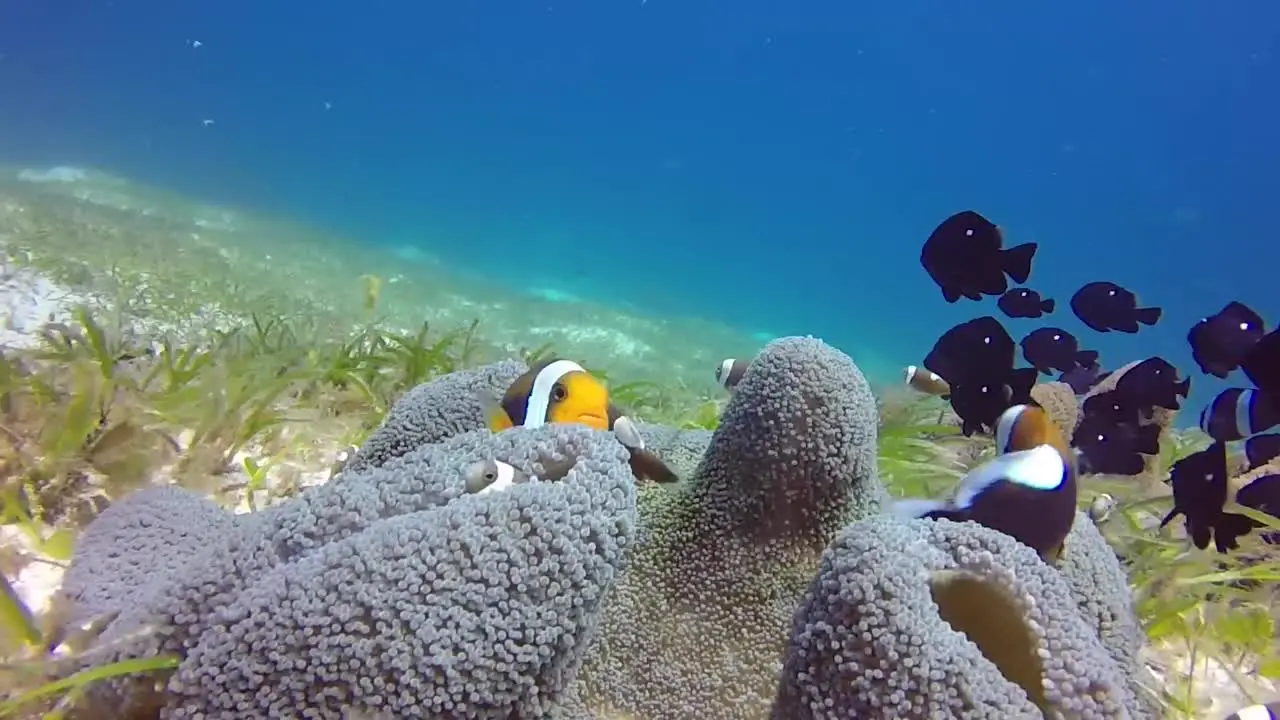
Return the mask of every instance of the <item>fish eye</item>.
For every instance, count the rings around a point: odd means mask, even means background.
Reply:
[[[1060,334],[1054,334],[1053,336],[1053,340],[1057,341],[1062,339]]]
[[[971,228],[969,228],[965,230],[965,234],[968,238],[974,235],[974,230]]]
[[[567,390],[562,383],[557,383],[552,387],[550,395],[552,400],[557,401],[564,400],[567,395]]]
[[[1109,296],[1112,296],[1116,295],[1116,291],[1114,290],[1109,290],[1108,293]]]
[[[1250,329],[1250,323],[1246,322],[1241,322],[1239,325],[1239,330],[1246,331]]]
[[[497,480],[498,474],[496,470],[489,470],[484,473],[484,479],[493,482]]]

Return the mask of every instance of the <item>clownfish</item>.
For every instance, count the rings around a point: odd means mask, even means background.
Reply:
[[[913,365],[905,367],[904,374],[905,383],[912,389],[925,394],[939,396],[945,399],[950,395],[950,384],[935,372]]]
[[[610,425],[608,392],[602,383],[577,363],[568,360],[550,359],[539,363],[513,381],[498,402],[484,402],[487,425],[496,432],[516,426],[535,428],[550,423],[576,423],[600,430],[608,430]]]
[[[1280,424],[1280,402],[1266,393],[1255,389],[1229,388],[1220,392],[1200,413],[1199,427],[1214,439],[1223,442],[1239,440],[1261,433]]]
[[[717,367],[715,374],[716,382],[731,393],[744,375],[750,364],[750,361],[732,358],[726,358]]]
[[[464,486],[467,493],[472,494],[482,494],[490,492],[498,492],[507,489],[516,484],[528,481],[528,477],[513,466],[501,461],[491,459],[476,462],[468,466],[464,472]]]
[[[1242,709],[1228,716],[1225,720],[1280,720],[1280,700],[1269,703],[1252,705]]]
[[[481,396],[481,402],[489,429],[497,433],[516,426],[535,428],[551,423],[577,423],[597,430],[612,431],[629,452],[631,467],[638,480],[665,484],[678,481],[678,476],[655,454],[647,450],[636,426],[609,401],[608,391],[600,381],[576,362],[560,359],[549,359],[536,364],[512,383],[500,399]]]
[[[464,468],[464,489],[469,494],[480,494],[503,491],[515,485],[533,481],[555,482],[563,479],[576,463],[576,458],[550,459],[544,457],[540,459],[544,467],[544,473],[539,477],[534,477],[505,462],[491,458],[473,463]]]
[[[896,515],[915,518],[945,518],[956,521],[973,521],[1011,536],[1035,550],[1046,560],[1054,560],[1060,555],[1063,543],[1074,522],[1077,498],[1075,454],[1069,449],[1060,432],[1041,408],[1034,405],[1016,405],[1002,412],[996,424],[997,457],[967,473],[950,499],[942,501],[914,499],[900,500],[894,507]]]

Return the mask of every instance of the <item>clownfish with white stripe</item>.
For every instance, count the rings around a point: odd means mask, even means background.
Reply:
[[[637,479],[643,482],[670,483],[678,481],[678,476],[655,454],[647,449],[634,423],[610,403],[607,389],[602,382],[573,361],[552,358],[537,363],[513,382],[500,399],[484,396],[480,397],[489,429],[498,432],[517,426],[533,428],[552,423],[577,423],[597,430],[612,431],[630,453],[630,464]]]
[[[912,389],[925,394],[941,397],[948,400],[950,393],[950,386],[948,382],[937,374],[929,370],[913,365],[905,367],[904,374],[905,383]]]
[[[468,494],[483,494],[491,492],[500,492],[509,488],[514,485],[528,481],[528,477],[522,472],[511,465],[501,461],[490,459],[471,464],[464,470],[464,488]]]
[[[483,494],[491,492],[501,492],[513,486],[535,480],[554,482],[563,479],[573,467],[577,459],[571,458],[553,461],[543,458],[544,472],[541,477],[533,477],[509,464],[500,460],[490,459],[475,462],[464,468],[464,489],[469,494]]]
[[[942,501],[918,499],[900,500],[893,509],[899,516],[915,518],[944,518],[956,521],[972,521],[1009,535],[1035,550],[1047,561],[1056,561],[1074,521],[1078,491],[1075,455],[1068,447],[1061,433],[1041,408],[1034,405],[1015,405],[1002,413],[996,424],[997,456],[966,474],[950,498]]]
[[[726,390],[732,393],[748,369],[750,362],[746,360],[731,358],[726,358],[717,367],[715,375],[716,382]]]
[[[1229,388],[1221,392],[1201,411],[1199,427],[1217,441],[1229,442],[1246,438],[1263,432],[1280,424],[1280,401],[1259,389]]]
[[[1225,720],[1280,720],[1280,700],[1269,703],[1252,705],[1242,709],[1228,716]]]

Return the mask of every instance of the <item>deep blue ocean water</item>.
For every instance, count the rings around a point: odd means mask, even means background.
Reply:
[[[1024,3],[648,0],[249,2],[241,0],[9,0],[0,6],[0,157],[7,161],[91,165],[216,201],[288,214],[371,243],[414,244],[511,287],[546,286],[661,313],[715,317],[752,332],[817,334],[847,349],[911,364],[950,324],[996,310],[994,300],[947,305],[918,263],[920,246],[938,221],[959,209],[974,208],[1004,227],[1008,241],[1041,243],[1030,285],[1060,302],[1053,322],[1074,331],[1110,365],[1158,353],[1193,371],[1184,335],[1193,322],[1237,298],[1280,322],[1280,239],[1275,220],[1280,194],[1280,5],[1266,0]],[[1166,311],[1162,323],[1135,336],[1090,334],[1064,307],[1084,281],[1116,280]],[[1047,321],[1005,321],[1016,338]],[[1221,385],[1197,380],[1197,400]]]

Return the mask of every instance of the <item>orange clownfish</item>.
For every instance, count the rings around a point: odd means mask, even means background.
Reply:
[[[612,431],[630,453],[630,463],[637,480],[661,483],[676,482],[679,478],[657,455],[646,449],[642,438],[634,422],[611,404],[605,385],[574,361],[560,359],[549,359],[536,364],[512,383],[500,399],[482,399],[488,427],[496,433],[515,426],[540,427],[549,423],[578,423],[597,430]]]
[[[912,389],[925,394],[946,398],[950,393],[949,383],[937,374],[924,368],[912,365],[905,367],[904,374],[905,383]]]
[[[750,362],[742,359],[726,358],[717,366],[715,376],[717,383],[729,392],[733,392],[735,387],[741,380],[749,366]]]
[[[945,518],[957,521],[973,521],[1011,536],[1040,553],[1047,560],[1056,560],[1075,519],[1077,491],[1075,456],[1043,409],[1034,405],[1016,405],[1003,412],[996,424],[997,457],[967,473],[950,499],[943,501],[913,499],[900,501],[895,507],[896,513],[909,517]]]
[[[600,430],[608,430],[610,426],[608,391],[602,383],[578,364],[568,360],[550,359],[539,363],[517,378],[508,388],[498,403],[486,403],[486,423],[495,432],[516,426],[539,427],[548,423],[576,423]]]

